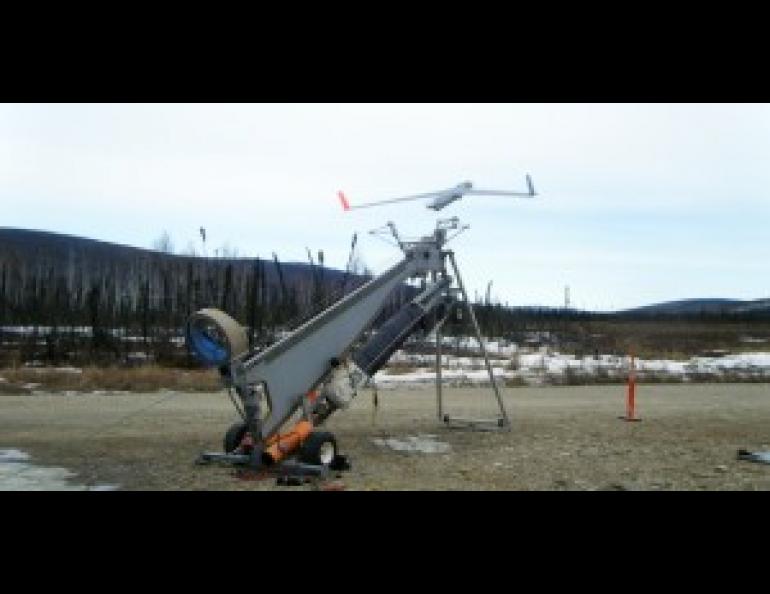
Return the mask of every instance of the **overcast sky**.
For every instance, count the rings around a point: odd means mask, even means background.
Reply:
[[[48,230],[147,248],[166,229],[180,252],[191,242],[200,250],[199,226],[207,228],[209,251],[227,243],[242,255],[306,261],[305,247],[325,250],[327,264],[344,269],[352,234],[357,231],[364,261],[378,273],[397,260],[399,252],[366,232],[392,219],[406,237],[429,233],[438,217],[458,216],[472,227],[452,243],[470,291],[482,293],[491,279],[493,298],[511,305],[562,305],[569,284],[573,306],[600,311],[690,297],[770,297],[770,105],[521,104],[185,105],[6,105],[0,106],[0,226]],[[335,191],[344,189],[352,204],[447,188],[466,179],[484,188],[523,189],[526,172],[531,173],[540,197],[531,201],[512,198],[468,197],[436,214],[419,202],[342,213]]]

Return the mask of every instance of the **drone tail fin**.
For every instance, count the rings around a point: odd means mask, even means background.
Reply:
[[[350,210],[350,206],[348,201],[342,190],[338,191],[338,196],[344,211],[348,211]]]
[[[526,180],[530,196],[535,196],[536,194],[532,180],[530,175],[528,173],[526,176]]]

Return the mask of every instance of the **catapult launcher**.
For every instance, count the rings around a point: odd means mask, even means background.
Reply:
[[[402,240],[392,222],[386,226],[402,253],[401,259],[389,269],[350,293],[276,343],[260,351],[250,350],[245,327],[218,309],[204,309],[191,316],[186,329],[187,345],[203,364],[218,368],[229,394],[236,393],[233,403],[243,419],[228,429],[224,439],[224,453],[202,453],[199,462],[217,461],[287,474],[324,475],[344,458],[338,452],[336,439],[332,433],[318,429],[334,412],[345,409],[402,344],[416,332],[436,333],[436,400],[438,421],[452,427],[465,427],[486,430],[509,430],[510,424],[471,303],[466,292],[453,251],[446,249],[446,243],[469,227],[461,226],[457,217],[438,221],[432,234],[410,241]],[[483,356],[491,387],[499,407],[499,417],[492,419],[464,419],[444,414],[442,398],[441,359],[441,327],[458,308],[466,309]],[[373,333],[372,326],[393,293],[410,280],[419,282],[419,293]]]

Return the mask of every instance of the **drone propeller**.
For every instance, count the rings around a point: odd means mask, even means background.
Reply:
[[[343,192],[339,190],[338,195],[344,211],[366,208],[388,204],[431,198],[434,198],[426,207],[437,211],[442,209],[452,202],[458,200],[467,195],[507,196],[518,197],[532,197],[537,196],[530,175],[526,174],[526,179],[528,188],[528,192],[516,192],[510,191],[473,189],[472,182],[463,182],[452,188],[444,190],[413,195],[352,206]]]

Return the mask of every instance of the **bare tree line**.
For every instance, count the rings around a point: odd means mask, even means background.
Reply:
[[[166,232],[153,243],[153,251],[40,232],[0,229],[0,365],[36,361],[46,364],[128,364],[150,360],[171,365],[193,364],[184,346],[183,327],[190,314],[203,307],[218,307],[246,326],[253,346],[269,345],[283,330],[292,329],[371,277],[360,256],[351,249],[347,272],[326,268],[322,251],[314,256],[308,247],[308,264],[282,263],[275,253],[272,258],[239,258],[236,249],[225,246],[214,250],[214,256],[174,255],[174,244]],[[655,316],[636,314],[604,314],[557,308],[514,308],[490,303],[488,286],[485,301],[476,296],[476,313],[483,333],[488,337],[503,337],[522,343],[533,340],[592,351],[621,349],[618,337],[607,329],[606,323],[634,322],[633,328],[655,327],[655,321],[725,325],[738,323],[766,325],[769,315],[763,312],[736,314],[702,312],[695,315]],[[384,320],[413,296],[414,290],[404,285],[392,298],[379,320]],[[468,334],[467,320],[453,319],[444,327],[445,334]]]
[[[72,362],[127,363],[148,359],[169,364],[192,363],[183,345],[183,327],[190,314],[203,307],[219,307],[247,326],[253,344],[269,343],[278,331],[289,327],[366,281],[359,269],[348,275],[340,271],[323,268],[323,261],[312,267],[258,258],[237,258],[237,250],[226,246],[212,258],[172,254],[174,245],[166,232],[154,242],[152,251],[78,239],[48,241],[47,233],[21,232],[0,243],[0,336],[3,359],[52,363]]]

